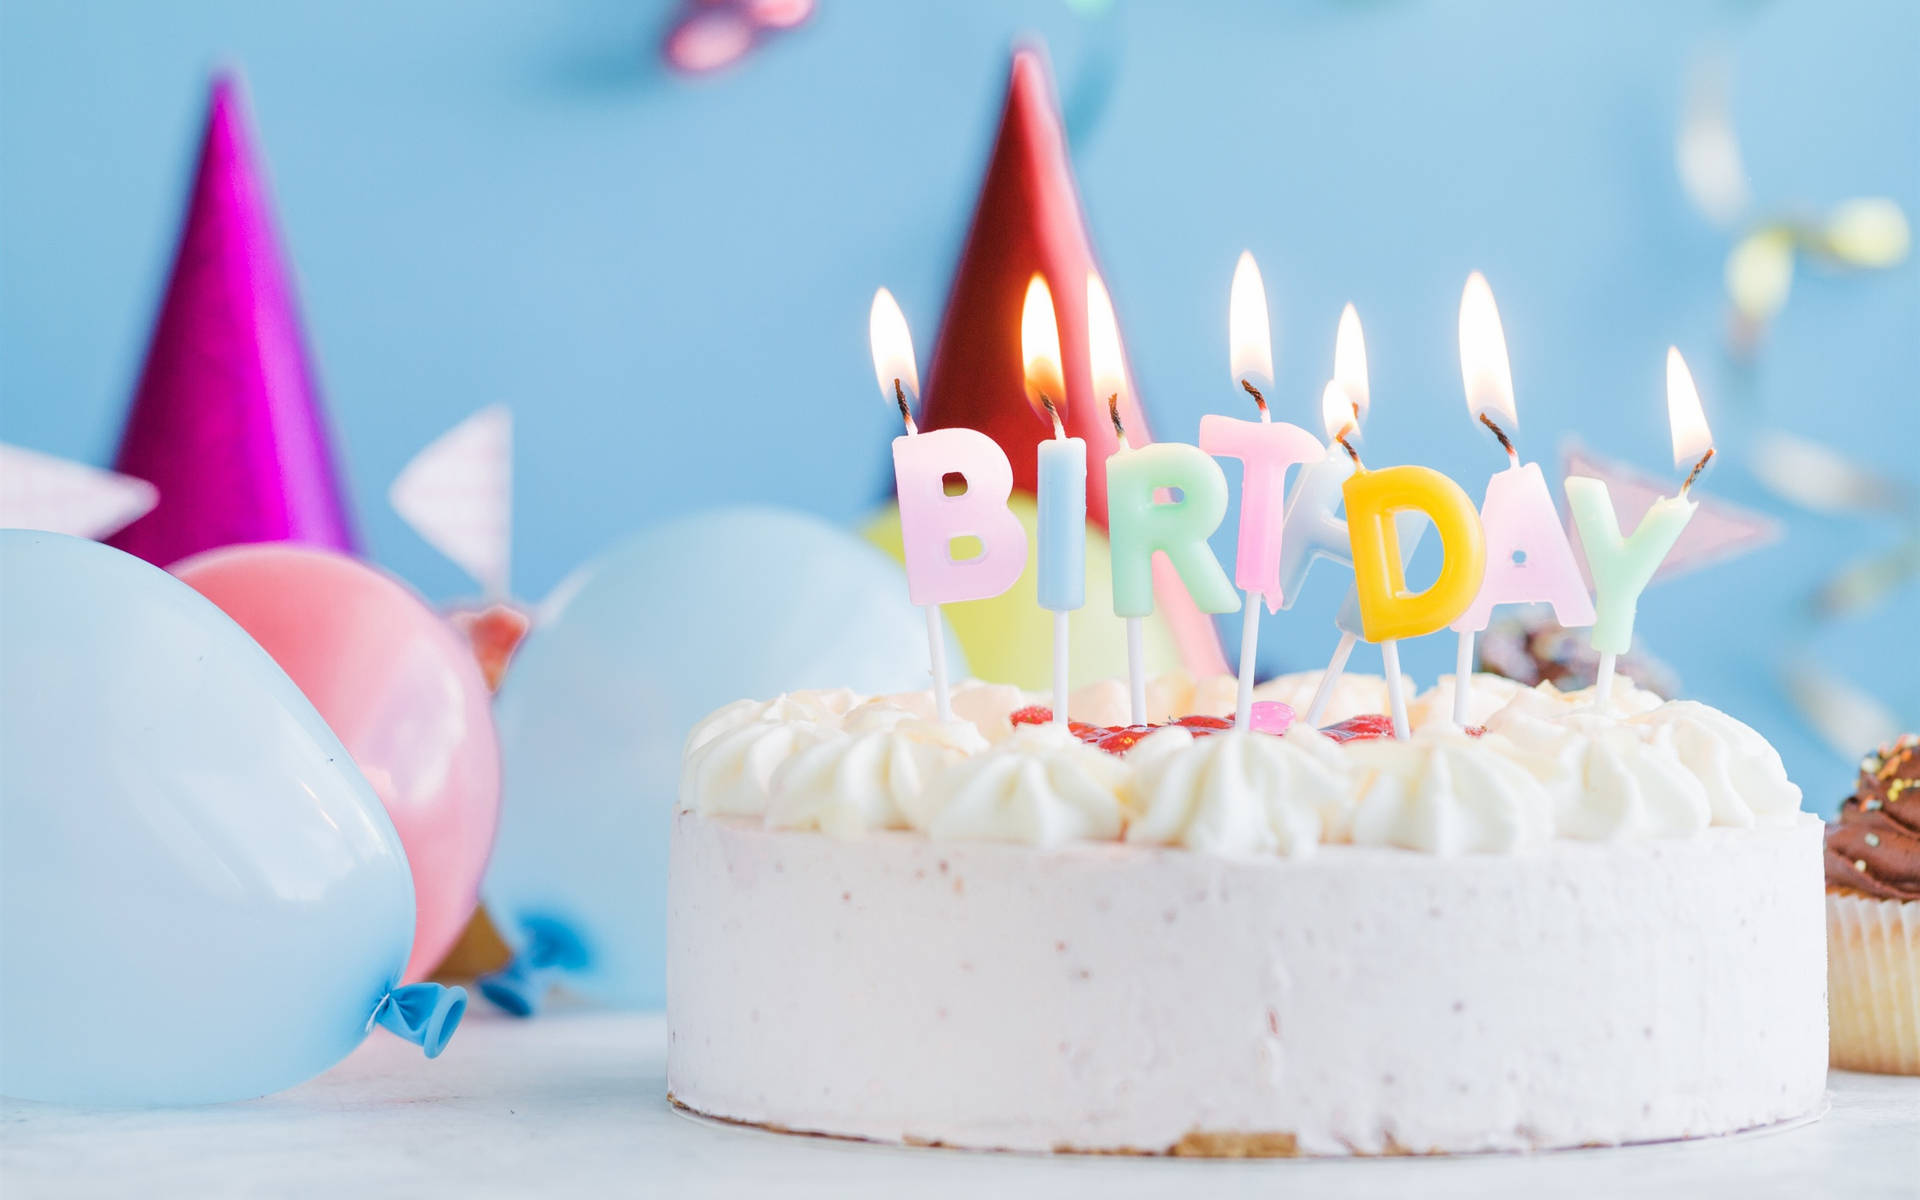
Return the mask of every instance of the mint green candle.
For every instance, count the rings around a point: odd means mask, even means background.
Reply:
[[[1596,651],[1609,655],[1625,654],[1630,647],[1639,596],[1675,543],[1698,507],[1686,494],[1656,499],[1630,537],[1622,537],[1608,487],[1601,479],[1570,475],[1564,483],[1568,504],[1579,532],[1596,592],[1591,644]]]
[[[1107,459],[1107,488],[1113,605],[1117,615],[1136,619],[1154,613],[1152,562],[1155,553],[1164,551],[1198,608],[1207,613],[1237,611],[1241,598],[1207,542],[1224,518],[1229,501],[1225,474],[1213,458],[1191,444],[1155,443],[1135,449],[1122,448]],[[1178,489],[1180,499],[1156,503],[1158,489]]]

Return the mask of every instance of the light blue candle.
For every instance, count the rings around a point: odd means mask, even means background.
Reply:
[[[1334,443],[1319,462],[1304,465],[1287,504],[1282,529],[1278,574],[1282,609],[1291,607],[1314,560],[1324,557],[1346,564],[1352,563],[1347,523],[1336,515],[1343,498],[1342,486],[1353,473],[1354,465],[1344,450]]]
[[[1038,539],[1037,594],[1040,606],[1060,614],[1079,609],[1085,604],[1086,506],[1087,463],[1085,442],[1078,438],[1055,437],[1041,441],[1038,448]]]

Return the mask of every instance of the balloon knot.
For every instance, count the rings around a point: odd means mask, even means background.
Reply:
[[[368,1031],[377,1024],[407,1041],[420,1046],[428,1059],[437,1058],[455,1032],[465,1012],[468,998],[466,990],[458,986],[449,987],[433,983],[417,983],[393,989],[382,997],[369,1020]]]

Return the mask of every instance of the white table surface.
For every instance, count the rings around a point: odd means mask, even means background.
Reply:
[[[569,1011],[522,1022],[496,1016],[478,1002],[443,1056],[432,1063],[393,1037],[375,1036],[336,1069],[299,1088],[259,1101],[191,1110],[87,1111],[0,1100],[0,1196],[303,1197],[583,1195],[917,1197],[991,1195],[997,1200],[1085,1195],[1111,1200],[1144,1195],[1394,1197],[1763,1197],[1920,1198],[1920,1079],[1833,1073],[1830,1109],[1822,1119],[1792,1128],[1707,1141],[1537,1155],[1430,1159],[1207,1161],[1031,1156],[901,1148],[780,1135],[694,1119],[671,1110],[664,1100],[664,1022],[658,1015]]]

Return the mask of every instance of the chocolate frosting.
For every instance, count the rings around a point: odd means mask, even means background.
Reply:
[[[1825,858],[1828,887],[1880,899],[1920,901],[1920,735],[1906,734],[1863,761],[1856,793],[1842,804],[1837,823],[1827,830]]]

